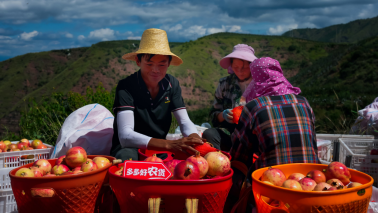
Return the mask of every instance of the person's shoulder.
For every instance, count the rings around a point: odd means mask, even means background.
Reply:
[[[131,75],[126,77],[127,78],[122,79],[118,82],[117,89],[126,89],[131,87],[136,86],[136,85],[138,81],[138,79],[137,72],[136,72],[132,74]]]
[[[170,83],[173,88],[178,87],[176,86],[180,86],[179,80],[170,74],[166,74],[165,77],[166,80]]]

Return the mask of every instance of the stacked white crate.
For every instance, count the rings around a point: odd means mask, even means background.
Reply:
[[[12,152],[4,152],[0,153],[0,213],[13,213],[17,212],[17,205],[13,193],[10,182],[9,173],[12,169],[31,163],[40,159],[49,159],[51,155],[54,148],[52,145],[44,144],[49,148],[45,149],[40,149],[28,150]],[[23,159],[20,157],[26,155],[31,157],[28,159]],[[17,141],[12,141],[12,143],[17,143]]]

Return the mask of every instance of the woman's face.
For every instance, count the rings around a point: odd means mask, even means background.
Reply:
[[[239,79],[239,80],[243,80],[251,77],[251,74],[249,66],[249,62],[244,60],[234,58],[231,66],[234,72]]]

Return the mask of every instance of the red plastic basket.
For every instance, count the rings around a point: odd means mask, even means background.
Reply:
[[[138,149],[138,153],[139,161],[143,161],[148,157],[153,155],[154,154],[160,154],[167,153],[168,157],[162,162],[166,162],[175,158],[175,154],[167,151],[158,151],[152,150]],[[231,157],[229,153],[222,151],[221,152],[229,158],[230,161],[231,159]]]
[[[105,167],[94,171],[78,175],[74,175],[50,177],[18,177],[14,174],[20,169],[26,167],[31,167],[32,163],[16,168],[11,171],[9,176],[10,176],[12,188],[17,204],[19,213],[50,212],[87,212],[94,213],[95,203],[100,190],[104,182],[108,182],[108,170],[111,165]],[[33,197],[31,193],[31,189],[54,189],[54,196],[50,197]],[[56,159],[49,159],[50,165],[55,166]],[[112,162],[115,158],[108,156],[101,156],[107,158]],[[89,155],[88,158],[92,159],[101,155]]]
[[[116,166],[112,166],[109,170],[109,177],[110,184],[117,198],[122,213],[140,213],[149,212],[148,202],[150,198],[161,198],[159,208],[159,212],[172,213],[184,212],[186,199],[198,199],[198,213],[222,213],[227,196],[232,185],[232,180],[233,170],[231,170],[229,174],[223,177],[215,179],[193,180],[141,180],[122,177],[114,174],[119,168]]]

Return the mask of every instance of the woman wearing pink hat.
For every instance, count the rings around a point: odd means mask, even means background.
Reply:
[[[207,129],[203,134],[203,138],[214,145],[218,149],[229,151],[231,147],[231,140],[230,135],[234,130],[236,124],[233,123],[231,109],[239,105],[241,97],[247,87],[252,80],[249,64],[258,58],[254,54],[255,52],[253,48],[245,44],[239,44],[234,47],[233,52],[226,56],[219,62],[222,68],[227,69],[230,75],[220,79],[218,87],[215,93],[215,99],[210,114],[214,128]]]

